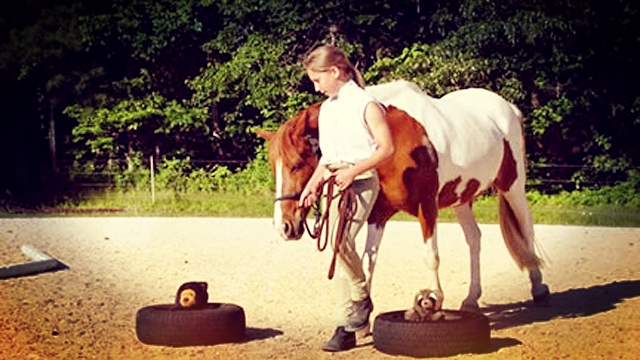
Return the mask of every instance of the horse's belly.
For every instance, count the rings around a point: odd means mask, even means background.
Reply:
[[[503,141],[499,139],[492,139],[490,144],[476,144],[472,141],[450,145],[450,152],[444,153],[438,152],[438,177],[439,181],[438,200],[440,207],[454,206],[471,200],[484,192],[494,183],[501,166],[504,149]]]

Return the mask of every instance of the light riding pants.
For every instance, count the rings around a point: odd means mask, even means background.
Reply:
[[[336,318],[337,326],[346,326],[347,320],[350,308],[353,302],[362,300],[369,296],[369,290],[366,285],[366,278],[363,267],[362,256],[358,254],[356,244],[356,236],[367,220],[379,193],[379,179],[376,171],[369,171],[357,177],[352,186],[356,195],[357,209],[352,221],[345,230],[341,248],[336,260],[336,272],[333,280],[336,285]],[[335,185],[333,193],[335,198],[332,200],[329,218],[330,239],[335,239],[335,233],[340,216],[338,208],[340,191]],[[326,188],[323,193],[327,194]]]

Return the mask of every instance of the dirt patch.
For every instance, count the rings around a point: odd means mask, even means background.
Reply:
[[[269,219],[177,218],[104,218],[0,219],[0,266],[24,260],[19,248],[28,243],[60,260],[66,267],[57,271],[0,281],[0,359],[176,359],[191,358],[214,359],[398,359],[374,350],[370,338],[360,339],[357,349],[337,354],[322,353],[320,346],[333,332],[333,288],[326,276],[331,254],[317,252],[315,243],[307,237],[297,242],[283,242],[273,231]],[[549,308],[529,307],[528,280],[509,257],[496,225],[482,225],[482,274],[484,294],[480,304],[492,323],[492,349],[486,354],[460,354],[456,359],[636,359],[640,346],[640,229],[536,226],[536,235],[546,255],[545,281],[553,292]],[[244,343],[180,348],[142,345],[135,336],[135,313],[141,306],[172,302],[178,286],[187,281],[208,281],[210,301],[235,303],[243,307],[247,318],[247,338]],[[408,308],[426,270],[420,256],[420,232],[417,223],[393,222],[388,225],[381,247],[372,294],[377,313]],[[468,249],[457,224],[441,224],[438,230],[441,260],[440,275],[446,297],[445,308],[456,309],[465,297],[469,281]]]

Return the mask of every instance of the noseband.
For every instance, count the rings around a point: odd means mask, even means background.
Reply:
[[[296,193],[292,193],[281,196],[274,199],[274,202],[286,200],[299,200],[300,198],[301,192],[294,192]]]

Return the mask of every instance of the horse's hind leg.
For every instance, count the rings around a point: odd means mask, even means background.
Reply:
[[[504,197],[500,201],[501,224],[507,223],[509,216],[504,215],[505,212],[512,212],[519,227],[522,239],[525,243],[520,252],[512,253],[517,262],[528,270],[531,286],[531,292],[533,299],[536,304],[544,304],[548,301],[548,297],[550,293],[547,285],[543,283],[542,274],[540,270],[541,261],[537,256],[535,251],[533,221],[531,213],[528,207],[523,187],[514,186],[507,192],[500,192],[498,197]],[[525,259],[534,259],[538,261],[529,261]],[[505,237],[508,247],[510,242]]]
[[[478,300],[482,294],[480,270],[480,253],[481,247],[480,243],[481,233],[472,210],[470,202],[454,208],[455,215],[462,228],[467,243],[469,247],[470,263],[470,283],[468,295],[461,305],[461,309],[471,311],[478,311]]]
[[[425,216],[424,206],[420,208],[418,218],[422,228],[422,232],[424,240],[423,254],[423,258],[427,268],[426,289],[433,290],[438,290],[438,293],[441,298],[436,303],[443,304],[444,302],[444,295],[440,284],[438,272],[439,264],[440,260],[439,256],[437,238],[437,229],[436,216],[431,217]],[[431,210],[437,214],[437,210],[435,207]]]

